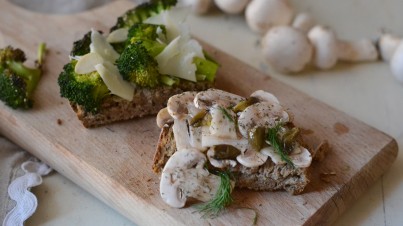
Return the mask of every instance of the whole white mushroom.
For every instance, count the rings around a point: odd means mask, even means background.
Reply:
[[[317,26],[312,29],[308,32],[308,37],[310,41],[314,47],[313,64],[317,67],[321,69],[328,69],[333,67],[337,63],[338,57],[338,50],[337,39],[335,33],[329,29],[321,26]]]
[[[313,49],[307,37],[300,31],[292,27],[288,26],[276,26],[269,30],[265,35],[262,40],[263,54],[266,59],[271,66],[278,71],[286,73],[293,72],[298,72],[304,69],[305,65],[309,63],[312,57]]]
[[[208,12],[212,5],[212,0],[180,0],[178,5],[182,6],[189,7],[193,13],[200,14],[204,14]]]
[[[378,45],[381,57],[385,62],[390,62],[394,54],[402,40],[401,38],[395,35],[386,33],[381,36],[378,42]]]
[[[250,2],[246,8],[245,15],[248,26],[254,31],[259,33],[263,33],[269,30],[271,27],[281,25],[289,25],[292,19],[293,15],[293,10],[288,0],[254,0]]]
[[[403,42],[401,41],[394,53],[392,57],[390,62],[390,66],[392,73],[395,77],[400,83],[403,83]]]
[[[249,2],[251,0],[214,0],[215,3],[218,8],[224,12],[230,14],[237,14],[242,12],[245,8]]]
[[[295,28],[300,30],[304,33],[308,33],[311,28],[314,27],[316,22],[315,21],[313,17],[308,13],[304,13],[306,12],[297,14],[292,23],[292,26]]]
[[[370,40],[364,39],[357,41],[353,41],[339,40],[334,32],[328,28],[318,25],[309,30],[308,37],[314,48],[314,53],[313,62],[315,66],[321,69],[328,69],[332,67],[336,64],[338,60],[344,61],[351,62],[374,61],[378,59],[378,53],[374,43]]]

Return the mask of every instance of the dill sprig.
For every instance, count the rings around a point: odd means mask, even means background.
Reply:
[[[284,152],[282,143],[279,138],[278,135],[278,134],[280,131],[282,125],[281,123],[277,123],[273,128],[269,128],[268,131],[267,135],[267,139],[271,144],[273,148],[280,156],[283,161],[284,161],[293,168],[295,168],[295,166],[287,154]]]
[[[207,217],[212,218],[216,217],[228,206],[233,202],[233,199],[231,195],[232,190],[231,177],[229,172],[217,172],[220,177],[221,181],[220,180],[220,185],[213,199],[205,203],[198,205],[195,206],[198,211],[203,214],[203,217]]]
[[[234,123],[235,122],[233,118],[229,112],[224,108],[223,107],[219,107],[220,111],[221,110],[225,117],[227,117],[230,122]]]

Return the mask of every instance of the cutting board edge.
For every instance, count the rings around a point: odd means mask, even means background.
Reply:
[[[368,191],[371,186],[380,179],[382,175],[386,173],[393,164],[397,158],[399,150],[397,141],[389,135],[385,134],[387,136],[392,140],[388,143],[366,164],[351,179],[335,192],[333,196],[315,212],[316,213],[306,220],[303,226],[311,226],[320,225],[327,226],[333,225],[339,216],[340,217],[345,211],[345,210],[361,197],[364,193]],[[371,176],[370,172],[377,172]],[[377,168],[377,170],[373,170],[373,166]],[[329,216],[325,218],[322,216]]]

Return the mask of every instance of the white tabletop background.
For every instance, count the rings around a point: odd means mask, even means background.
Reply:
[[[249,30],[242,16],[229,16],[217,12],[203,17],[191,16],[187,19],[193,34],[220,49],[275,78],[308,94],[394,137],[398,142],[400,147],[403,147],[403,85],[398,83],[392,76],[386,63],[380,62],[364,64],[339,64],[336,68],[326,71],[311,70],[298,75],[285,75],[274,72],[264,61],[260,51],[259,42],[260,37]],[[395,33],[403,37],[403,0],[308,0],[302,1],[292,0],[295,10],[299,12],[305,11],[311,13],[319,23],[330,27],[337,33],[340,38],[354,40],[366,37],[376,39],[383,30]],[[136,225],[58,173],[45,177],[43,184],[33,189],[39,200],[39,206],[36,213],[27,221],[26,226],[49,225],[56,225],[60,226],[69,225],[103,226],[110,225]],[[336,221],[335,225],[381,225],[394,226],[403,225],[403,168],[403,158],[400,152],[398,158],[389,171],[365,193]],[[40,0],[30,1],[39,5]],[[13,0],[21,2],[24,0]]]

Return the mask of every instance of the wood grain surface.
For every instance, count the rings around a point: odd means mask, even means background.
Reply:
[[[205,47],[221,64],[216,87],[245,96],[258,89],[262,89],[274,93],[284,105],[294,113],[296,124],[304,128],[310,144],[325,139],[331,144],[331,151],[323,162],[313,164],[312,182],[302,195],[292,196],[285,192],[256,192],[245,190],[239,190],[234,193],[236,202],[226,214],[214,219],[204,219],[191,207],[180,209],[174,209],[164,204],[159,195],[159,178],[150,170],[155,146],[158,139],[159,130],[153,117],[118,123],[94,129],[87,129],[82,126],[66,100],[60,97],[57,78],[64,64],[68,62],[68,54],[74,40],[79,38],[92,27],[107,32],[109,27],[115,23],[117,17],[133,6],[129,1],[115,1],[108,5],[83,13],[71,15],[47,15],[30,12],[12,5],[4,0],[0,0],[0,44],[19,47],[26,51],[29,59],[34,59],[36,47],[39,42],[45,41],[49,48],[45,66],[46,71],[35,93],[35,107],[30,111],[13,111],[0,102],[0,133],[7,137],[36,156],[73,181],[139,225],[251,225],[256,210],[258,217],[258,225],[330,225],[338,216],[388,169],[397,156],[397,144],[391,137],[284,84],[205,44]]]

